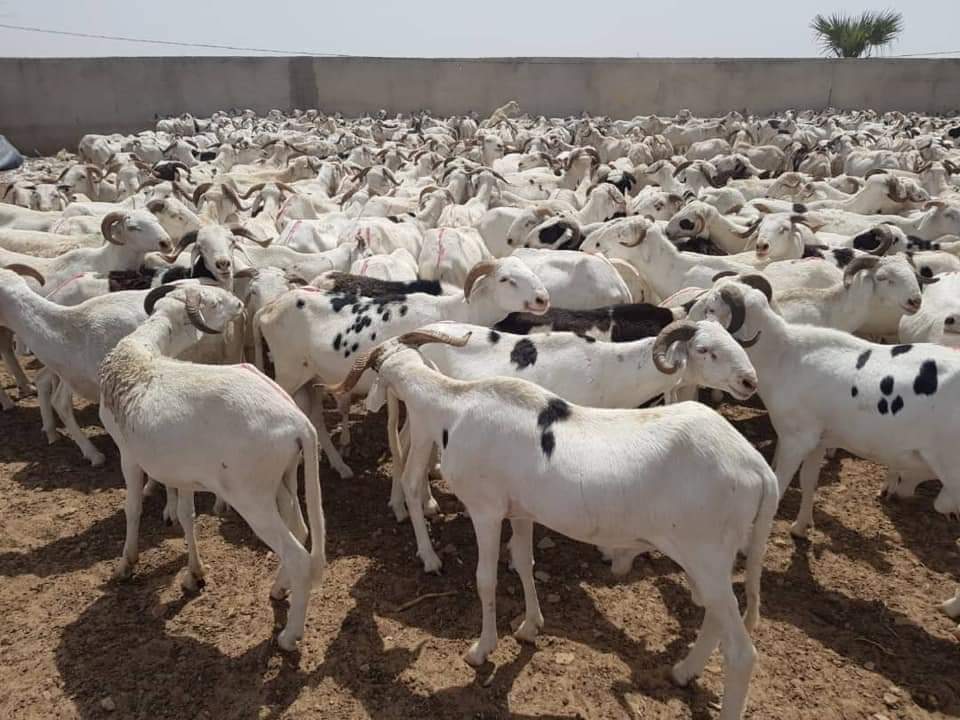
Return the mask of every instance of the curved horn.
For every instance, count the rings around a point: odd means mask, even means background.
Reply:
[[[267,247],[272,244],[272,240],[262,240],[255,235],[247,228],[237,225],[233,225],[229,228],[232,235],[243,237],[253,242],[261,247]]]
[[[688,342],[696,333],[698,328],[695,322],[683,320],[670,323],[658,334],[652,348],[652,359],[657,369],[663,374],[675,374],[680,368],[680,364],[671,364],[665,355],[674,342]]]
[[[756,219],[752,222],[741,232],[734,231],[734,234],[739,237],[745,239],[749,238],[756,233],[763,219],[762,216]]]
[[[496,262],[492,261],[481,261],[472,267],[465,279],[463,290],[465,300],[469,300],[471,292],[476,281],[483,276],[488,274],[496,268]]]
[[[266,183],[259,183],[250,187],[245,193],[240,196],[243,199],[247,199],[253,194],[261,191],[265,187]]]
[[[710,280],[714,283],[723,278],[728,277],[735,277],[739,274],[736,271],[722,271],[715,274]]]
[[[174,250],[172,254],[168,255],[162,256],[165,261],[173,263],[185,249],[190,245],[196,242],[199,230],[193,230],[184,234],[181,238],[177,246]]]
[[[424,344],[433,343],[441,343],[458,347],[462,347],[467,344],[473,332],[467,332],[464,336],[457,338],[444,333],[422,330],[416,330],[400,335],[397,339],[398,342],[412,348],[418,348]]]
[[[759,291],[763,292],[769,303],[773,298],[773,289],[771,284],[765,276],[754,273],[741,275],[738,280],[741,283]]]
[[[192,198],[193,204],[198,207],[200,200],[205,193],[212,187],[213,183],[202,183],[196,187],[193,193]]]
[[[872,255],[881,256],[885,255],[890,248],[894,243],[896,239],[889,224],[881,224],[873,229],[874,236],[879,238],[879,244],[868,252]]]
[[[334,395],[349,395],[369,366],[373,365],[375,370],[379,369],[380,357],[389,345],[384,343],[357,358],[347,375],[340,383],[324,388],[330,393]]]
[[[200,306],[200,293],[198,287],[188,287],[186,290],[185,307],[188,319],[199,330],[207,334],[220,334],[221,332],[206,325]]]
[[[851,284],[855,275],[859,272],[865,270],[872,270],[879,264],[880,258],[872,255],[855,257],[844,269],[843,278],[843,286],[848,288]]]
[[[719,293],[721,298],[727,305],[730,310],[731,316],[727,329],[730,334],[737,332],[743,325],[746,313],[743,295],[741,289],[728,285],[720,289]]]
[[[116,245],[123,245],[125,242],[117,241],[113,236],[114,227],[118,222],[122,222],[125,217],[125,213],[121,211],[109,212],[102,220],[101,225],[101,231],[105,239],[109,242]]]
[[[144,310],[148,316],[153,314],[157,302],[171,292],[179,288],[177,285],[169,284],[164,284],[153,289],[148,293],[144,300]]]
[[[619,245],[626,247],[635,247],[641,244],[646,237],[647,227],[638,223],[633,224],[637,229],[637,238],[635,242],[619,241]]]
[[[401,183],[395,177],[390,169],[384,166],[382,169],[383,174],[390,182],[396,186],[399,186]]]
[[[37,269],[20,263],[5,265],[4,269],[17,273],[19,275],[26,277],[31,277],[37,280],[42,287],[45,283],[45,278]]]
[[[223,184],[222,189],[227,198],[240,210],[246,210],[247,208],[243,204],[235,189],[231,185]]]

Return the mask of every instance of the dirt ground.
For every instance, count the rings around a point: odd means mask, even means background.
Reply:
[[[124,538],[123,483],[116,450],[89,405],[78,416],[108,460],[105,468],[91,469],[66,437],[49,448],[41,432],[37,404],[31,397],[0,419],[0,718],[208,718],[709,718],[716,717],[721,688],[720,659],[715,655],[702,679],[685,689],[673,688],[662,671],[682,656],[702,617],[677,566],[660,555],[638,560],[628,578],[615,580],[595,549],[538,528],[536,541],[549,536],[555,547],[537,550],[538,585],[547,625],[535,648],[510,637],[510,621],[522,611],[520,583],[502,561],[498,597],[501,642],[488,665],[475,672],[460,659],[481,626],[474,586],[475,548],[471,526],[453,495],[438,493],[443,515],[430,530],[445,562],[442,576],[426,576],[415,556],[410,524],[397,525],[387,508],[389,468],[381,417],[354,416],[356,478],[347,482],[321,467],[328,533],[329,575],[313,596],[300,654],[281,654],[273,637],[285,610],[267,597],[277,562],[237,516],[212,516],[210,495],[200,499],[197,537],[208,569],[207,587],[197,597],[185,596],[177,582],[186,562],[180,532],[162,525],[160,497],[147,498],[141,532],[142,560],[132,581],[110,582]],[[800,492],[792,487],[783,501],[767,557],[761,622],[754,637],[760,658],[753,678],[747,716],[755,719],[960,717],[960,643],[936,604],[953,593],[958,576],[957,526],[932,510],[936,487],[923,486],[916,500],[888,503],[877,500],[882,468],[841,454],[824,469],[810,542],[794,543],[786,529],[797,510]],[[721,409],[770,457],[772,432],[763,410],[726,405]],[[397,607],[423,594],[451,592],[401,612]]]

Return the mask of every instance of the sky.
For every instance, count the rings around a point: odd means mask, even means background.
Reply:
[[[819,53],[808,24],[815,14],[883,9],[857,0],[806,1],[780,0],[616,0],[610,3],[585,0],[267,0],[36,0],[0,0],[0,23],[56,30],[190,43],[219,44],[309,54],[338,53],[354,55],[413,57],[577,56],[616,57],[810,57]],[[75,38],[0,28],[0,56],[9,57],[260,54],[247,51],[156,45],[101,39]],[[913,0],[897,8],[904,14],[905,32],[887,54],[926,53],[947,50],[960,57],[960,2],[956,0]]]

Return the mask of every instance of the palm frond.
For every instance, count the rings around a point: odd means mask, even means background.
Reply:
[[[823,53],[837,57],[850,58],[869,56],[874,50],[892,42],[903,31],[903,19],[901,13],[891,10],[883,11],[867,11],[857,17],[837,13],[826,16],[817,14],[811,23],[811,27],[817,38]]]

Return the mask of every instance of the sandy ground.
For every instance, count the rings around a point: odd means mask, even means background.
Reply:
[[[489,664],[475,672],[460,659],[481,625],[474,585],[475,549],[472,530],[457,501],[439,486],[443,514],[430,531],[444,559],[443,575],[427,577],[415,557],[410,525],[397,525],[387,508],[389,465],[381,417],[354,416],[356,480],[342,481],[326,467],[321,468],[328,531],[329,575],[313,596],[300,655],[281,654],[273,638],[286,608],[267,597],[277,562],[237,516],[214,517],[211,496],[201,497],[197,536],[208,571],[207,587],[199,596],[185,596],[177,582],[185,564],[185,546],[179,532],[162,524],[160,497],[147,498],[141,532],[142,560],[132,581],[110,582],[124,538],[123,487],[116,450],[99,425],[95,408],[86,405],[78,417],[108,459],[105,468],[91,469],[66,437],[48,448],[33,398],[0,418],[0,718],[486,718],[716,718],[721,685],[720,658],[715,655],[702,679],[683,690],[665,680],[664,669],[682,656],[702,617],[677,566],[660,555],[638,560],[628,578],[615,580],[594,549],[538,528],[536,541],[549,536],[555,547],[537,550],[538,584],[547,627],[534,648],[510,637],[510,621],[522,612],[521,585],[502,560],[498,597],[501,641]],[[960,551],[956,543],[958,526],[932,511],[935,486],[923,486],[916,500],[888,504],[875,498],[883,477],[880,467],[841,454],[824,470],[810,542],[795,544],[786,531],[798,508],[799,492],[792,487],[782,503],[763,575],[763,617],[754,638],[761,657],[752,681],[748,718],[915,718],[960,716],[960,645],[951,622],[935,607],[955,590]],[[770,457],[772,432],[763,410],[726,405],[721,409]],[[397,607],[425,593],[455,592],[398,612]]]

